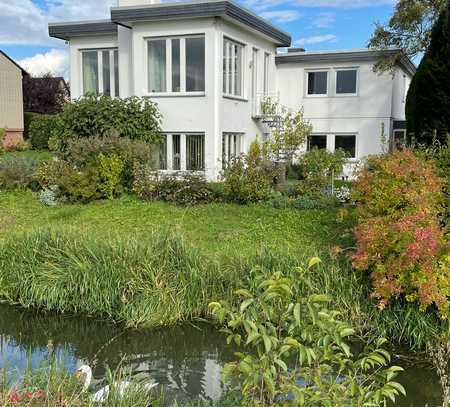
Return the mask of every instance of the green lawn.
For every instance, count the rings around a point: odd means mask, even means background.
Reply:
[[[185,237],[190,244],[209,254],[244,254],[253,252],[263,246],[271,248],[286,249],[292,252],[309,253],[315,254],[337,243],[348,225],[336,222],[337,210],[321,210],[303,211],[291,209],[279,210],[260,205],[244,206],[225,204],[216,204],[184,208],[159,202],[151,203],[145,202],[129,197],[114,201],[103,201],[85,205],[65,205],[54,208],[44,207],[39,201],[37,195],[30,192],[8,192],[0,194],[0,239],[13,232],[29,231],[32,229],[49,227],[76,230],[101,238],[120,236],[144,236],[158,230],[170,230]]]

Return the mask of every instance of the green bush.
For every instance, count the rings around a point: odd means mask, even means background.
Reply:
[[[41,118],[41,114],[28,112],[24,112],[24,132],[23,134],[24,140],[28,140],[29,138],[29,130],[32,123],[35,119],[39,119],[40,116]]]
[[[216,194],[203,177],[193,174],[181,173],[170,175],[162,174],[146,166],[136,166],[134,174],[134,184],[133,191],[141,198],[147,200],[159,200],[181,205],[193,205],[211,202],[215,200]]]
[[[28,133],[28,138],[31,144],[33,149],[38,150],[43,150],[49,148],[49,139],[55,135],[57,130],[56,124],[57,120],[56,116],[50,115],[35,115],[32,121],[29,126]]]
[[[297,185],[297,194],[313,197],[322,197],[327,187],[331,186],[332,181],[342,173],[347,158],[345,151],[339,150],[333,153],[323,149],[313,149],[299,157],[298,165],[296,168],[300,181]]]
[[[356,333],[343,319],[340,313],[333,309],[329,296],[318,293],[307,295],[309,279],[308,274],[315,273],[312,269],[320,260],[316,258],[310,261],[308,268],[298,267],[283,271],[269,272],[260,268],[253,269],[246,279],[246,283],[242,289],[236,291],[231,302],[227,299],[209,304],[227,336],[227,343],[234,343],[242,349],[236,356],[238,361],[226,364],[223,373],[224,379],[232,386],[238,386],[243,398],[241,406],[266,406],[281,405],[350,407],[369,406],[385,406],[388,398],[392,400],[406,392],[401,385],[393,380],[402,368],[394,366],[390,367],[390,356],[384,348],[385,340],[380,339],[368,345],[356,356],[351,352],[350,344]]]
[[[231,202],[242,204],[267,201],[271,196],[274,186],[274,182],[281,168],[277,166],[266,158],[261,145],[257,142],[253,142],[247,155],[243,155],[233,158],[223,172],[224,188],[225,199]]]
[[[152,166],[155,162],[155,155],[159,150],[150,144],[139,140],[132,140],[125,137],[121,137],[117,136],[96,137],[73,139],[68,141],[65,150],[59,153],[59,157],[64,160],[79,168],[96,165],[98,162],[98,157],[102,154],[108,156],[116,156],[120,158],[124,165],[121,177],[121,183],[126,190],[131,190],[134,178],[133,175],[134,165],[139,164]]]
[[[63,112],[58,115],[58,139],[60,148],[64,150],[67,141],[74,138],[81,138],[113,136],[125,137],[132,140],[139,140],[151,143],[159,142],[161,130],[161,116],[156,104],[152,102],[147,98],[130,97],[125,99],[113,98],[105,96],[88,95],[78,100],[65,105]]]
[[[25,189],[30,188],[35,190],[39,186],[36,173],[40,161],[36,157],[20,156],[21,155],[13,156],[5,156],[0,157],[0,189],[12,190],[17,189]]]

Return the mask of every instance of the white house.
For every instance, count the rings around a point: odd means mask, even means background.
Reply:
[[[68,41],[70,48],[72,98],[79,98],[88,91],[123,97],[133,96],[148,97],[158,103],[162,116],[166,142],[162,149],[161,167],[165,170],[202,170],[208,179],[217,179],[224,163],[231,155],[246,152],[254,138],[266,136],[268,131],[259,105],[265,97],[275,98],[290,108],[303,108],[314,129],[309,145],[327,149],[344,148],[356,159],[382,151],[382,139],[403,136],[405,95],[416,67],[405,57],[393,72],[380,75],[373,72],[373,66],[380,57],[381,51],[360,50],[328,52],[308,52],[289,48],[287,53],[277,53],[277,49],[290,47],[291,36],[231,0],[203,0],[156,4],[156,0],[119,0],[119,7],[111,8],[111,20],[58,23],[49,24],[50,36]],[[382,51],[395,54],[399,50]]]

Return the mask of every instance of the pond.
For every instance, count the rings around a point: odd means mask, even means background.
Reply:
[[[107,367],[114,369],[119,365],[131,369],[133,375],[147,375],[166,387],[171,396],[180,400],[195,399],[218,399],[223,394],[224,388],[220,379],[221,367],[228,361],[233,360],[233,349],[226,345],[223,335],[207,324],[190,324],[162,330],[125,330],[120,326],[81,317],[64,316],[23,310],[18,308],[0,305],[0,367],[7,367],[18,374],[25,369],[29,361],[36,367],[52,353],[64,359],[65,366],[72,371],[83,364],[88,364],[92,367],[97,384],[101,384]],[[407,369],[400,380],[407,390],[409,397],[400,399],[396,406],[403,407],[440,405],[440,389],[437,377],[431,368],[424,363],[417,363],[413,366],[403,358],[394,361]]]

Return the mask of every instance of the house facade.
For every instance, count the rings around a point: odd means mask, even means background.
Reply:
[[[5,130],[6,132],[4,139],[0,141],[6,148],[13,146],[23,141],[24,122],[23,105],[22,80],[23,76],[28,75],[22,68],[7,55],[0,50],[0,129]]]
[[[70,81],[72,98],[77,99],[89,91],[122,97],[134,96],[147,97],[158,104],[163,117],[162,127],[166,137],[161,152],[160,169],[168,171],[204,171],[207,178],[213,180],[218,178],[225,162],[235,155],[246,152],[253,139],[267,137],[270,131],[265,122],[260,103],[269,97],[292,109],[303,108],[307,119],[312,122],[314,133],[305,147],[344,148],[355,161],[367,155],[382,151],[382,140],[394,137],[394,127],[404,130],[404,101],[407,88],[414,71],[414,65],[406,59],[391,73],[376,75],[372,69],[381,52],[364,50],[318,53],[292,49],[287,53],[278,53],[277,49],[291,47],[291,36],[246,9],[229,0],[207,0],[152,4],[156,0],[119,0],[119,7],[111,8],[111,20],[61,23],[49,24],[50,35],[68,42],[70,47],[71,69]]]

